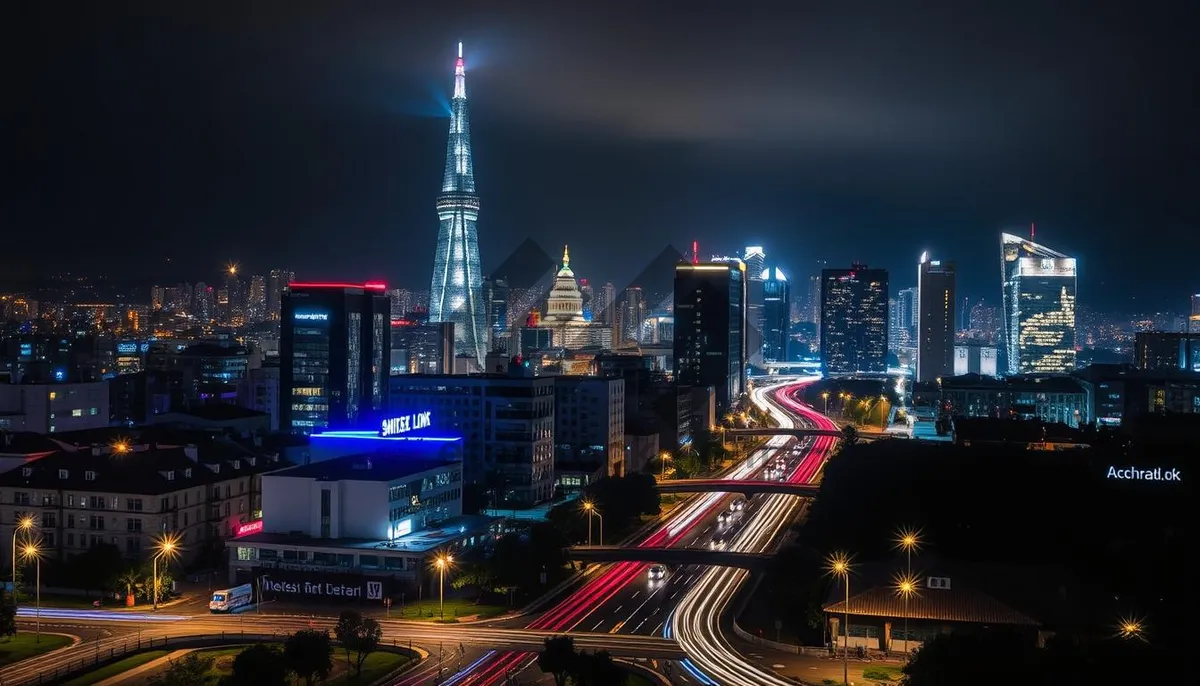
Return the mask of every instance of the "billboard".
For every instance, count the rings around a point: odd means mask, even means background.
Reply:
[[[1019,274],[1023,276],[1044,277],[1076,277],[1076,258],[1022,257],[1019,261]]]
[[[355,573],[343,573],[257,567],[253,569],[254,585],[260,589],[262,599],[301,602],[380,602],[385,598],[391,597],[397,587],[393,577],[371,577]]]

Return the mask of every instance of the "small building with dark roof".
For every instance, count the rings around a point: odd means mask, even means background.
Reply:
[[[380,589],[423,581],[430,556],[474,546],[490,536],[497,519],[462,515],[463,464],[461,458],[461,439],[395,439],[352,432],[329,432],[323,440],[313,435],[313,448],[329,442],[328,450],[342,451],[355,444],[362,450],[276,471],[263,477],[263,517],[261,529],[225,543],[230,550],[230,584],[259,583],[264,576],[272,580],[264,590],[292,600],[317,600],[303,589],[324,589],[330,574],[341,575],[333,588],[356,588],[369,600]]]
[[[270,431],[270,417],[267,413],[230,404],[211,404],[193,407],[183,410],[153,415],[150,419],[150,423],[156,425],[168,425],[232,431],[241,434],[251,434],[266,433]]]
[[[828,600],[823,606],[830,629],[831,644],[839,648],[847,644],[843,626],[848,612],[850,648],[906,652],[939,634],[960,631],[977,631],[998,627],[1028,633],[1031,642],[1044,640],[1043,619],[1064,616],[1069,599],[1061,575],[1054,571],[996,567],[932,560],[926,556],[914,562],[912,593],[905,594],[899,584],[905,577],[904,563],[856,565],[850,576],[850,592],[847,600],[841,577],[835,577]]]

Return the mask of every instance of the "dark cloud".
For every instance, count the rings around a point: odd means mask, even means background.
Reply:
[[[1127,285],[1143,296],[1200,289],[1193,270],[1157,270],[1164,245],[1184,253],[1200,250],[1197,186],[1195,3],[1042,2],[968,3],[962,2],[463,2],[103,4],[66,14],[40,9],[23,23],[7,68],[12,95],[2,126],[17,178],[3,190],[3,221],[13,229],[8,269],[43,272],[19,255],[52,231],[73,238],[58,257],[69,268],[154,271],[169,256],[192,278],[234,256],[262,270],[280,263],[320,275],[368,274],[415,285],[426,280],[437,226],[432,204],[440,177],[454,41],[467,45],[485,268],[495,266],[527,236],[549,246],[569,242],[582,276],[619,283],[634,277],[628,253],[696,239],[720,252],[744,243],[764,243],[786,266],[859,259],[906,271],[923,248],[960,262],[967,290],[994,296],[999,229],[1036,220],[1046,241],[1084,258],[1085,294],[1116,298]],[[1133,270],[1131,281],[1099,276]]]

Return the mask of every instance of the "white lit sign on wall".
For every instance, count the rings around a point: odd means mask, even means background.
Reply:
[[[409,535],[412,531],[412,523],[411,519],[405,519],[395,524],[393,532],[393,538],[397,538]]]
[[[329,317],[328,313],[316,312],[297,312],[293,314],[295,320],[306,321],[328,321]]]
[[[1182,475],[1179,469],[1164,468],[1138,469],[1133,467],[1121,468],[1114,466],[1110,466],[1107,473],[1107,479],[1142,481],[1163,481],[1182,482]]]
[[[380,435],[385,437],[402,435],[414,431],[431,427],[431,410],[417,413],[384,419],[381,424]]]

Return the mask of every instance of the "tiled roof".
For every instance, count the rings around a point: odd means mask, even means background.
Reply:
[[[1028,626],[1039,626],[1038,622],[982,593],[969,589],[935,589],[923,588],[906,601],[891,587],[875,587],[850,596],[848,606],[849,614],[860,616],[897,618],[990,624]],[[845,599],[828,603],[823,608],[826,613],[841,614],[848,610]]]

